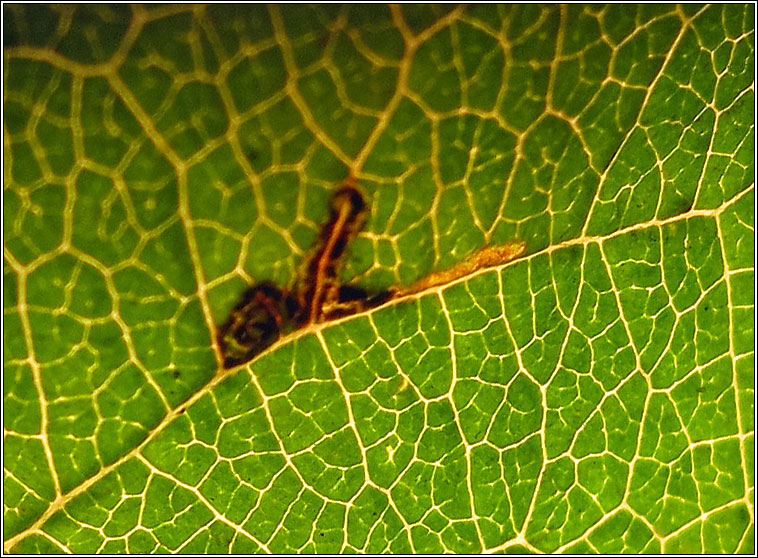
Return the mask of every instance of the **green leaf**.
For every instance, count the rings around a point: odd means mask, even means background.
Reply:
[[[194,6],[4,5],[4,549],[17,553],[444,552],[753,553],[754,549],[754,5],[684,6]],[[266,280],[290,286],[325,221],[331,194],[352,174],[368,198],[369,222],[351,248],[343,278],[371,291],[406,285],[465,261],[482,247],[525,241],[526,256],[341,321],[314,326],[288,337],[240,369],[223,372],[214,336],[247,285]]]

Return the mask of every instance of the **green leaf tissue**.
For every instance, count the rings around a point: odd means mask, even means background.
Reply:
[[[103,5],[3,4],[4,438],[4,551],[8,553],[754,553],[754,407],[755,5],[703,5]]]

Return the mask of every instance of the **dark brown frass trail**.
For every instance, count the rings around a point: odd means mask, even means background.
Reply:
[[[271,345],[284,333],[289,333],[307,325],[347,316],[384,303],[393,296],[390,291],[371,294],[357,287],[340,284],[340,276],[349,244],[365,225],[367,209],[363,196],[358,189],[352,186],[345,186],[335,193],[331,200],[329,220],[322,230],[312,252],[292,289],[282,290],[268,282],[253,286],[247,290],[225,324],[219,329],[217,338],[224,361],[223,366],[228,369],[245,363]]]
[[[339,279],[348,245],[362,229],[366,221],[366,204],[360,192],[352,186],[346,186],[334,194],[330,206],[330,219],[323,229],[305,268],[295,295],[299,306],[299,311],[294,317],[295,322],[304,324],[324,321],[330,306],[338,302],[340,288]]]

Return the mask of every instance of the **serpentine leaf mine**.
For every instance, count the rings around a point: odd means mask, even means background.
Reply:
[[[365,225],[367,214],[366,202],[360,191],[352,185],[346,185],[336,192],[331,200],[329,221],[325,224],[311,253],[292,288],[281,289],[268,282],[253,286],[246,291],[226,322],[219,330],[217,338],[222,355],[224,368],[228,369],[248,362],[283,335],[312,324],[349,316],[379,306],[393,299],[397,299],[464,277],[479,269],[504,264],[522,255],[525,250],[525,243],[515,242],[501,246],[484,248],[468,260],[447,271],[434,273],[409,287],[371,293],[359,287],[340,284],[340,277],[349,244]]]

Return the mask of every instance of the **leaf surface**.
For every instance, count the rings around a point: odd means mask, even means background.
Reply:
[[[754,552],[754,6],[717,6],[248,6],[4,5],[4,539],[6,551],[32,553],[458,552],[745,553]],[[298,332],[239,369],[222,373],[215,335],[247,285],[263,281],[291,285],[327,217],[330,196],[348,176],[356,176],[370,206],[367,226],[351,246],[343,280],[373,291],[407,285],[463,262],[482,247],[525,241],[527,255],[361,314]]]

